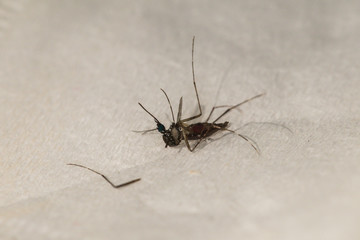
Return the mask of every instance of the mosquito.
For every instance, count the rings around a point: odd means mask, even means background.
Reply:
[[[218,131],[226,131],[237,135],[249,143],[259,155],[261,153],[256,145],[251,139],[228,128],[229,126],[229,122],[218,123],[219,120],[232,110],[248,102],[265,95],[265,93],[262,93],[231,106],[227,105],[218,106],[214,106],[211,111],[205,122],[201,122],[190,124],[188,122],[199,118],[203,115],[198,92],[195,78],[194,61],[194,51],[195,35],[192,41],[192,71],[193,83],[198,105],[199,113],[193,116],[186,118],[182,118],[182,111],[183,97],[180,98],[176,121],[175,121],[173,109],[167,93],[162,88],[161,90],[164,94],[168,102],[173,120],[169,128],[166,130],[165,126],[151,113],[140,103],[138,103],[142,109],[150,115],[154,120],[156,124],[156,128],[142,131],[134,131],[136,132],[145,133],[158,130],[156,131],[160,132],[165,143],[165,148],[168,146],[172,147],[179,145],[181,141],[184,141],[189,151],[193,152],[200,143]],[[211,122],[209,120],[215,109],[228,107],[221,115]],[[192,147],[189,142],[191,140],[198,140]]]

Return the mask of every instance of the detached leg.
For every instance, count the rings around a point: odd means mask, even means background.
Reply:
[[[70,163],[66,164],[69,165],[70,165],[84,168],[89,170],[101,176],[114,188],[118,188],[126,186],[141,180],[141,178],[138,178],[121,184],[117,185],[116,185],[109,180],[106,176],[94,170],[82,165]]]

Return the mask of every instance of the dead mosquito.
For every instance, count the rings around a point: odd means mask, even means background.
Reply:
[[[195,37],[193,37],[192,44],[192,69],[193,83],[197,99],[199,111],[197,115],[188,118],[182,119],[182,97],[180,98],[178,112],[176,122],[175,120],[172,106],[166,93],[162,88],[161,90],[164,94],[169,104],[173,122],[171,124],[168,130],[166,130],[164,125],[151,113],[140,103],[138,103],[154,120],[157,125],[157,128],[141,131],[134,131],[136,132],[145,133],[157,130],[162,134],[163,140],[165,143],[165,147],[170,146],[170,147],[179,145],[183,139],[189,151],[193,152],[198,145],[205,139],[219,131],[227,131],[236,134],[251,144],[251,145],[259,155],[259,150],[251,139],[228,128],[229,122],[217,123],[220,119],[232,110],[252,100],[263,96],[265,93],[260,94],[232,106],[225,105],[219,106],[214,106],[211,111],[205,122],[201,122],[190,124],[187,123],[190,121],[196,119],[202,116],[202,111],[195,79],[194,62],[194,47]],[[208,122],[214,110],[218,108],[224,108],[228,107],[223,113],[212,122]],[[192,147],[190,145],[189,140],[197,140],[196,144]]]
[[[132,180],[129,181],[118,185],[116,185],[112,182],[104,175],[92,169],[85,166],[79,164],[69,163],[66,165],[70,165],[84,168],[89,170],[101,176],[114,188],[119,188],[124,187],[133,183],[137,182],[141,180],[141,178],[139,178]]]

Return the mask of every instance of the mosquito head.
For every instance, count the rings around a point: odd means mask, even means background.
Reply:
[[[179,127],[179,126],[174,123],[172,123],[169,129],[162,133],[163,137],[163,140],[165,143],[166,144],[165,147],[170,146],[170,147],[179,145],[179,144],[181,141],[181,131]]]
[[[173,122],[169,128],[170,129],[166,130],[164,125],[152,114],[144,107],[139,102],[139,104],[148,114],[152,116],[157,125],[156,129],[152,129],[154,130],[158,130],[161,133],[163,137],[163,141],[166,143],[165,147],[170,146],[174,146],[179,145],[179,144],[181,140],[181,131],[178,125]]]

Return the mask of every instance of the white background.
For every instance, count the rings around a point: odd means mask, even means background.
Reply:
[[[283,239],[360,239],[360,120],[360,5],[358,1],[292,1],[272,0],[212,1],[84,0],[80,1],[30,0],[0,0],[0,239]],[[254,100],[223,118],[231,123],[231,128],[254,139],[263,153],[259,157],[248,143],[233,134],[216,135],[191,154],[183,144],[174,148],[165,148],[160,133],[141,135],[130,131],[154,128],[156,123],[136,104],[141,101],[168,128],[171,118],[167,102],[159,88],[166,89],[176,112],[180,96],[184,98],[183,117],[191,116],[197,112],[191,72],[191,39],[195,34],[195,66],[200,99],[206,116],[214,104],[235,104],[264,91],[267,96]],[[115,190],[99,176],[84,169],[65,165],[71,162],[85,165],[104,173],[117,184],[141,176],[141,182]]]

